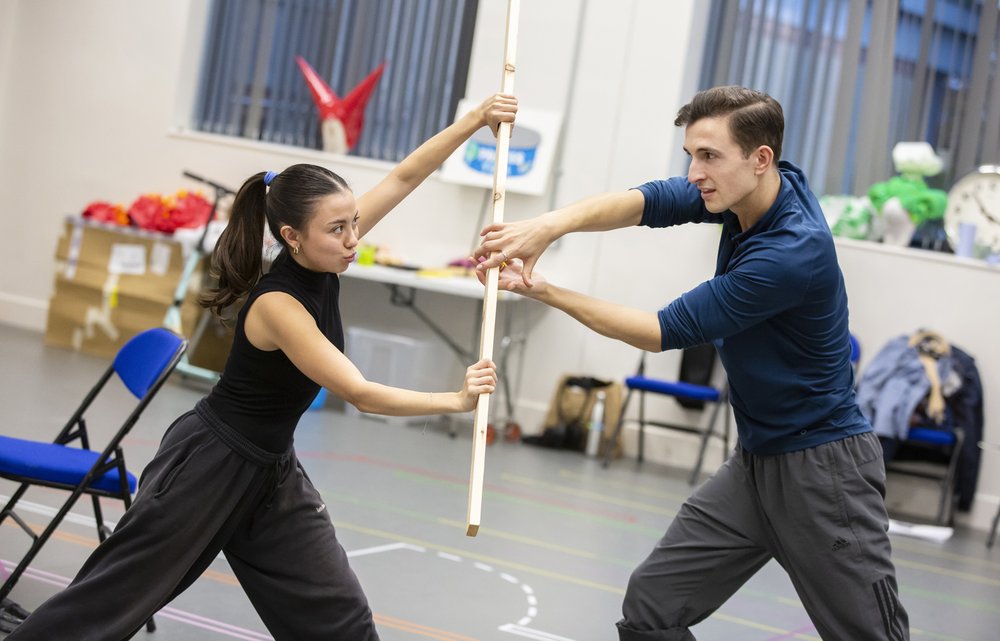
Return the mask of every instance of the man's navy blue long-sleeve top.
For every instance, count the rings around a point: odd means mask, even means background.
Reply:
[[[715,277],[682,295],[659,312],[662,349],[677,349],[713,341],[728,375],[731,399],[742,447],[755,454],[770,455],[800,450],[872,430],[856,404],[850,352],[847,297],[830,229],[801,169],[783,160],[778,165],[781,182],[779,194],[767,213],[745,232],[734,213],[713,214],[706,209],[697,188],[682,177],[649,182],[638,187],[646,199],[641,225],[663,227],[695,222],[723,224]]]

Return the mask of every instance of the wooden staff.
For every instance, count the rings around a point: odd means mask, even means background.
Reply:
[[[490,394],[481,394],[478,399],[475,415],[467,513],[467,536],[474,537],[478,532],[481,520],[481,514]],[[498,129],[493,184],[493,223],[503,223],[503,218],[511,125],[505,122],[500,124]],[[480,355],[480,359],[492,359],[498,289],[499,268],[493,268],[488,271],[483,305]],[[513,94],[519,0],[508,0],[504,62],[501,93]]]

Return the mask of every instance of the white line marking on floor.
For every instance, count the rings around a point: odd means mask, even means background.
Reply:
[[[216,620],[191,613],[168,606],[161,609],[157,614],[173,615],[175,619],[180,621],[226,634],[231,633],[238,638],[243,638],[264,641],[273,641],[273,637],[266,634],[243,628]]]
[[[35,573],[31,567],[29,566],[21,576],[30,578],[36,581],[56,586],[60,588],[64,588],[68,585],[68,581],[61,578],[49,578]],[[2,564],[10,573],[16,568],[16,564],[3,559]]]
[[[23,511],[51,517],[57,513],[58,509],[30,501],[20,500],[17,504],[17,509]],[[64,516],[64,521],[71,522],[75,524],[91,527],[96,529],[96,519],[73,512],[69,512]],[[106,519],[104,521],[105,525],[112,529],[117,525],[117,522]],[[11,497],[0,494],[0,502],[6,503]]]
[[[346,553],[349,558],[381,553],[401,549],[405,549],[420,552],[426,552],[425,548],[407,543],[399,542],[397,543],[354,550]]]
[[[526,638],[533,639],[537,641],[574,641],[573,639],[556,635],[525,627],[519,624],[504,624],[498,628],[500,631]]]
[[[352,558],[403,549],[421,552],[427,552],[425,548],[407,543],[400,542],[356,550],[347,553],[348,558]],[[505,573],[500,573],[499,576],[508,583],[520,585],[527,597],[529,607],[528,615],[519,621],[519,625],[523,626],[530,622],[537,614],[537,600],[533,596],[533,591],[531,587],[520,582],[517,578]],[[21,500],[18,504],[18,509],[28,512],[49,516],[53,516],[58,510],[42,504]],[[96,522],[94,518],[68,511],[63,521],[96,528]],[[460,562],[464,559],[460,556],[444,552],[437,552],[438,557],[455,562]],[[492,572],[494,567],[478,562],[474,562],[474,567],[485,572]],[[117,523],[106,519],[105,524],[113,530]],[[9,500],[8,496],[0,494],[0,502],[5,502]],[[36,580],[52,583],[36,574]],[[220,552],[217,559],[225,561],[224,555]]]
[[[274,641],[271,636],[191,613],[168,606],[161,609],[153,616],[166,618],[197,627],[213,631],[229,637],[251,641]],[[21,577],[61,588],[65,588],[70,582],[70,578],[40,570],[35,569],[29,566]],[[0,563],[9,570],[14,570],[15,564],[10,561],[0,558]]]
[[[399,543],[391,544],[347,552],[347,556],[350,558],[400,549],[407,549],[422,552],[426,552],[425,548],[406,543]],[[17,505],[18,510],[50,517],[57,513],[57,509],[41,504],[29,501],[21,500]],[[69,511],[64,517],[64,521],[96,529],[96,520],[91,517]],[[117,522],[105,519],[105,525],[113,530],[116,526]],[[6,503],[10,497],[0,494],[0,502]],[[220,553],[216,558],[224,560],[224,555]]]
[[[247,641],[260,641],[262,640],[273,641],[273,637],[267,636],[250,636],[196,621],[188,619],[186,617],[170,612],[165,612],[161,610],[156,616],[165,618],[196,627],[209,630],[220,634],[226,636]]]

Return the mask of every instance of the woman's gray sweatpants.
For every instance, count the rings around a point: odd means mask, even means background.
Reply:
[[[623,605],[623,618],[618,624],[621,641],[694,641],[690,628],[714,612],[772,557],[787,571],[808,614],[824,641],[908,641],[908,616],[899,601],[887,530],[888,518],[884,502],[885,473],[880,442],[872,432],[800,451],[774,456],[753,456],[739,447],[722,468],[689,498],[650,555],[632,574]]]
[[[291,453],[276,455],[258,449],[220,421],[203,400],[195,410],[184,415],[169,428],[154,459],[144,470],[135,502],[122,518],[112,535],[92,554],[70,586],[44,603],[9,636],[7,641],[51,641],[58,638],[79,641],[120,641],[129,638],[154,614],[197,579],[222,550],[271,635],[278,641],[377,641],[371,610],[336,535],[323,501]]]

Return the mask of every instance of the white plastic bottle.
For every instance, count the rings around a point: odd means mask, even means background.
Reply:
[[[604,424],[605,402],[605,393],[602,389],[596,392],[596,397],[590,420],[586,448],[586,456],[595,458],[598,454]]]

